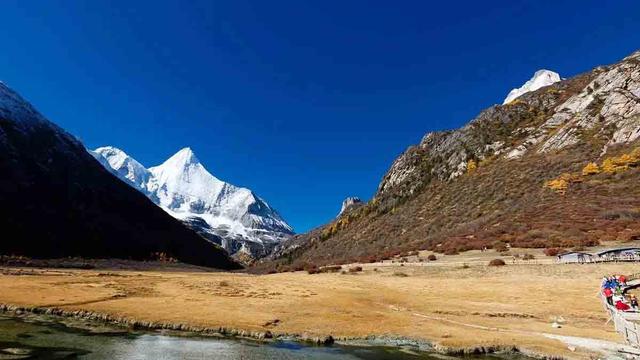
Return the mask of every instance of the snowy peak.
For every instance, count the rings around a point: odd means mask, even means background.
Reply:
[[[558,73],[548,70],[543,69],[535,72],[532,78],[525,83],[522,87],[511,90],[505,99],[503,105],[508,103],[514,100],[520,96],[524,94],[538,89],[543,87],[548,86],[561,80],[560,76]]]
[[[103,158],[115,172],[118,176],[132,183],[136,187],[140,189],[144,188],[150,177],[150,174],[144,166],[121,150],[115,147],[109,146],[96,148],[92,153],[104,166]],[[96,157],[101,155],[102,159]]]
[[[183,169],[200,164],[200,162],[190,147],[185,147],[166,160],[163,164],[157,167],[171,168],[178,169]]]
[[[187,210],[190,205],[195,202],[201,202],[211,205],[217,205],[221,193],[227,184],[221,181],[208,172],[200,162],[191,149],[187,147],[182,149],[168,159],[160,165],[148,169],[154,178],[152,182],[148,184],[148,190],[157,194],[160,205],[165,207],[174,211]]]
[[[248,189],[235,186],[220,180],[207,171],[190,147],[183,148],[161,164],[147,169],[141,164],[121,150],[113,147],[101,147],[92,152],[103,165],[146,195],[155,203],[173,216],[181,220],[206,237],[210,234],[221,237],[224,241],[223,245],[231,254],[241,250],[257,256],[264,256],[279,242],[293,234],[293,230],[274,209]]]

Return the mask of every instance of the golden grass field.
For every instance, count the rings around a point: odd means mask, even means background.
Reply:
[[[28,306],[43,306],[87,310],[146,321],[184,323],[209,327],[223,326],[240,329],[315,335],[332,335],[336,337],[359,337],[369,335],[393,335],[425,340],[447,347],[475,347],[483,345],[513,345],[533,352],[575,358],[588,358],[591,352],[579,347],[570,349],[566,343],[549,338],[545,334],[591,338],[621,343],[622,339],[606,321],[606,315],[596,294],[603,274],[638,272],[638,264],[556,265],[546,259],[528,263],[522,262],[497,268],[486,266],[488,260],[497,256],[494,252],[473,251],[460,255],[444,257],[430,264],[365,264],[363,272],[355,274],[330,273],[310,275],[303,272],[260,275],[215,272],[92,270],[34,269],[3,268],[0,277],[0,303]],[[551,323],[560,316],[566,321],[561,328],[552,328]],[[540,252],[527,251],[542,259]],[[277,318],[279,322],[267,325]]]

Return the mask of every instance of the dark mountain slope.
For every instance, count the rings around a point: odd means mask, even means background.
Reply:
[[[62,129],[48,121],[11,89],[0,83],[0,228],[2,232],[0,243],[0,253],[45,258],[76,256],[99,258],[118,258],[147,259],[160,252],[188,263],[227,269],[239,268],[222,249],[205,240],[157,207],[142,194],[125,184],[106,170],[87,152],[82,144]]]
[[[636,52],[619,63],[594,70],[523,95],[508,104],[489,107],[462,129],[426,134],[420,144],[411,147],[396,160],[382,180],[374,199],[364,206],[341,216],[333,222],[306,234],[298,236],[282,246],[269,261],[260,265],[265,268],[282,268],[299,267],[304,264],[320,264],[381,259],[402,252],[419,249],[430,249],[449,253],[504,244],[527,247],[574,246],[590,245],[604,240],[640,237],[640,190],[636,187],[639,179],[640,151],[635,151],[640,137],[640,52]],[[596,164],[595,171],[582,171],[592,162]]]

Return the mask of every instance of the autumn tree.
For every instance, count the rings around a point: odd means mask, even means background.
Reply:
[[[467,172],[470,173],[474,172],[477,168],[477,164],[475,160],[472,159],[467,162]]]
[[[582,171],[582,175],[585,176],[595,175],[600,173],[600,168],[596,163],[592,162],[590,162],[584,167]]]

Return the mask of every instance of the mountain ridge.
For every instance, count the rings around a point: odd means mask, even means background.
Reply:
[[[396,159],[383,177],[373,198],[364,206],[306,234],[297,235],[273,257],[258,267],[282,270],[313,264],[318,265],[356,261],[375,261],[403,252],[425,249],[448,253],[508,244],[523,247],[576,247],[592,245],[608,239],[628,239],[640,234],[640,226],[632,220],[640,217],[640,193],[633,184],[639,178],[640,152],[634,150],[640,143],[640,50],[614,64],[596,67],[592,70],[521,95],[504,105],[494,105],[481,112],[460,129],[427,133],[419,144],[411,146]],[[587,166],[598,169],[593,175],[587,170]]]
[[[180,150],[159,165],[147,168],[121,150],[114,147],[100,147],[92,152],[103,157],[106,161],[100,161],[103,165],[107,165],[125,181],[143,193],[159,206],[174,217],[182,221],[202,235],[214,242],[233,254],[241,252],[254,258],[265,256],[280,242],[293,235],[293,230],[277,212],[251,190],[233,185],[218,179],[206,170],[191,148],[187,147]]]

